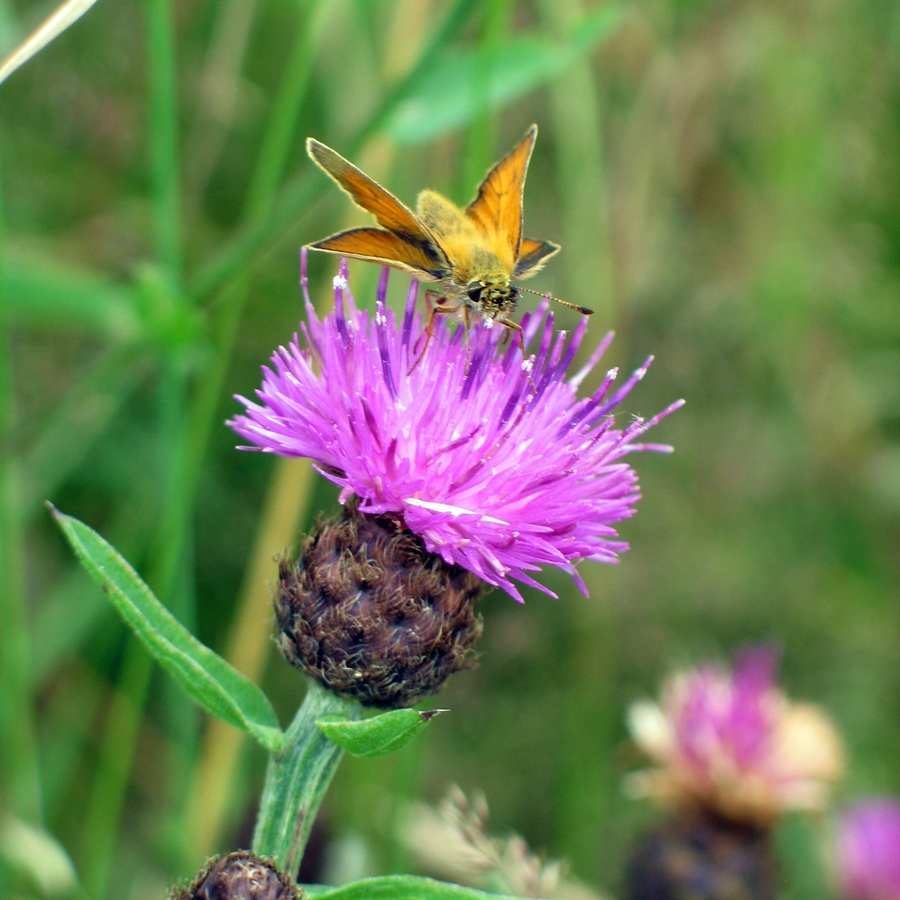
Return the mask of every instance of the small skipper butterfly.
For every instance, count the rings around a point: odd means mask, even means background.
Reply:
[[[511,281],[532,276],[561,248],[555,243],[522,237],[522,224],[524,183],[538,128],[533,124],[519,143],[487,172],[474,200],[463,209],[431,189],[420,192],[415,213],[392,194],[335,151],[310,137],[307,141],[308,155],[362,208],[374,216],[380,228],[362,227],[346,230],[311,244],[311,248],[394,267],[411,273],[422,280],[439,283],[440,291],[429,291],[426,296],[430,308],[428,334],[430,338],[434,314],[459,312],[467,329],[470,325],[470,310],[475,310],[487,326],[497,324],[521,332],[521,327],[511,319],[521,289]],[[593,311],[552,297],[561,304],[588,315]]]

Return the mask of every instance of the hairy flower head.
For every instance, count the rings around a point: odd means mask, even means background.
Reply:
[[[623,458],[636,450],[671,451],[669,447],[639,442],[646,431],[681,402],[648,420],[637,418],[618,429],[611,413],[645,373],[649,360],[615,391],[616,370],[610,370],[592,396],[577,398],[578,388],[611,341],[608,334],[584,367],[569,378],[565,374],[584,338],[587,322],[582,321],[571,337],[555,332],[546,302],[523,319],[524,358],[519,340],[503,345],[506,328],[453,328],[439,316],[425,351],[422,317],[416,311],[417,283],[413,281],[401,322],[386,305],[387,270],[382,274],[374,316],[357,308],[348,287],[346,262],[335,280],[335,310],[319,321],[306,291],[305,256],[302,280],[308,319],[290,345],[276,350],[255,401],[238,397],[247,410],[227,423],[256,449],[288,456],[310,457],[320,472],[342,488],[341,503],[356,495],[361,513],[396,515],[448,564],[459,565],[522,601],[514,580],[553,594],[527,574],[552,564],[570,573],[584,593],[588,593],[574,566],[584,559],[612,563],[628,545],[619,540],[614,525],[632,515],[639,496],[636,474]]]
[[[644,701],[631,707],[629,726],[636,743],[660,768],[632,776],[632,787],[670,804],[698,805],[734,820],[767,825],[786,809],[818,809],[824,807],[829,787],[843,772],[843,754],[837,730],[825,713],[816,705],[790,702],[776,686],[777,653],[769,646],[739,655],[731,672],[713,663],[669,678],[660,705]]]

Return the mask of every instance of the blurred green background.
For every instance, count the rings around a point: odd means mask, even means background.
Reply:
[[[46,499],[105,534],[140,570],[173,611],[206,642],[257,674],[287,721],[301,698],[303,681],[271,648],[265,602],[272,557],[321,511],[336,508],[336,492],[305,465],[238,451],[224,420],[238,410],[232,393],[251,394],[272,348],[289,340],[302,313],[296,263],[299,245],[365,219],[304,155],[307,134],[334,146],[408,202],[426,185],[466,202],[488,166],[536,121],[541,127],[525,193],[526,234],[564,245],[533,285],[595,309],[588,344],[613,327],[619,332],[604,364],[634,368],[651,352],[658,359],[622,413],[650,415],[680,396],[689,403],[654,431],[676,454],[632,456],[644,493],[637,516],[620,527],[633,548],[616,567],[584,566],[590,600],[555,572],[543,577],[561,599],[532,594],[523,608],[498,591],[485,598],[481,668],[455,677],[436,703],[451,708],[416,742],[386,760],[344,760],[323,813],[320,878],[343,879],[410,868],[410,850],[392,837],[410,799],[436,800],[451,781],[487,792],[494,831],[517,830],[597,890],[616,891],[628,845],[657,813],[623,797],[621,776],[639,763],[623,725],[628,702],[652,694],[671,666],[728,654],[738,644],[773,638],[784,646],[783,679],[792,696],[826,704],[845,732],[851,764],[842,796],[900,790],[900,6],[889,0],[669,0],[597,5],[577,0],[180,0],[105,0],[0,89],[0,330],[0,783],[3,815],[45,826],[72,855],[88,897],[161,898],[172,879],[194,872],[208,851],[248,843],[264,759],[244,745],[231,767],[228,743],[149,661],[72,558],[42,505]],[[787,898],[821,898],[827,890],[816,846],[828,823],[789,821],[782,830]],[[7,49],[53,7],[1,2],[0,41]],[[7,858],[20,852],[0,827],[0,896],[41,895]],[[335,259],[311,259],[313,297],[326,310]],[[378,269],[357,263],[350,276],[359,301],[371,303]]]

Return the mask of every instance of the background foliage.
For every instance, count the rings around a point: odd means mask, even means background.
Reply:
[[[628,844],[655,812],[622,796],[621,776],[637,763],[622,722],[628,701],[653,693],[667,669],[765,638],[782,643],[784,681],[793,695],[825,703],[845,730],[851,761],[845,793],[900,792],[900,624],[897,613],[900,507],[900,10],[888,0],[646,0],[601,8],[578,0],[402,0],[106,0],[0,89],[3,230],[0,281],[0,783],[4,815],[43,825],[70,852],[89,897],[161,898],[170,880],[196,870],[208,850],[246,844],[261,778],[261,757],[203,718],[156,669],[72,558],[41,504],[45,500],[93,525],[126,554],[182,622],[264,684],[286,721],[303,691],[300,677],[269,649],[265,579],[273,576],[271,557],[337,498],[305,464],[234,452],[235,437],[221,423],[237,409],[231,394],[252,392],[271,349],[289,339],[302,312],[296,278],[298,245],[363,219],[306,158],[302,142],[310,133],[351,157],[408,202],[425,185],[465,202],[489,164],[536,120],[541,128],[526,192],[526,232],[565,247],[534,284],[597,310],[589,333],[618,330],[608,363],[634,368],[651,351],[658,359],[628,410],[649,415],[682,395],[689,404],[656,430],[677,454],[635,458],[646,499],[621,532],[634,546],[617,567],[584,566],[592,597],[584,600],[564,577],[546,574],[560,601],[530,595],[523,609],[498,592],[486,597],[482,667],[456,677],[438,701],[454,710],[394,757],[345,760],[325,807],[317,878],[336,882],[413,865],[397,834],[409,799],[439,797],[449,781],[487,791],[496,830],[517,829],[594,887],[615,891]],[[781,838],[788,873],[785,898],[822,897],[824,876],[813,846],[825,824],[786,823]],[[0,3],[0,41],[8,47],[47,9]],[[0,893],[30,897],[36,889],[3,858]],[[314,291],[325,309],[334,260],[314,259]],[[378,270],[360,264],[351,272],[357,297],[371,299]],[[1,857],[14,857],[8,829],[0,828]]]

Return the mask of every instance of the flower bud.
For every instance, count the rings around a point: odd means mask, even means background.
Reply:
[[[290,877],[279,872],[270,860],[260,858],[247,851],[236,851],[210,860],[198,874],[188,888],[174,889],[170,895],[170,900],[302,900],[306,895],[295,885]]]
[[[331,691],[370,707],[405,708],[436,692],[453,672],[473,666],[472,648],[482,629],[481,618],[474,613],[473,603],[484,585],[474,574],[427,551],[421,538],[407,529],[399,517],[361,514],[355,503],[347,503],[340,518],[324,521],[304,542],[296,565],[282,559],[275,608],[281,631],[280,645],[287,659]]]
[[[730,821],[698,808],[689,813],[685,810],[645,837],[635,850],[627,866],[625,892],[626,900],[773,900],[777,896],[778,872],[771,841],[771,831],[753,824]]]

